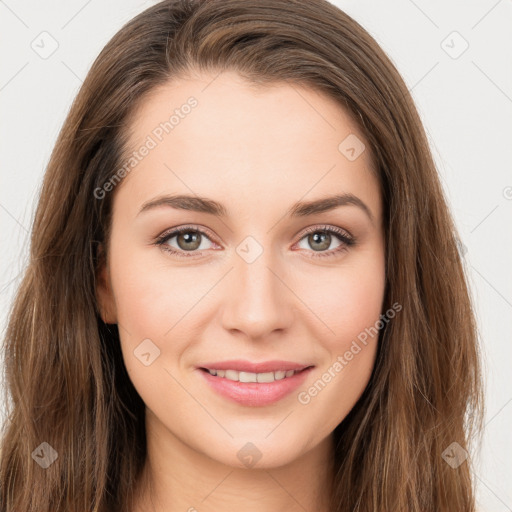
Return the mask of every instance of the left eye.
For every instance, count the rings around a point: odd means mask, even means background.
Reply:
[[[342,251],[346,251],[349,247],[355,244],[355,239],[337,228],[327,227],[315,228],[310,228],[302,238],[309,247],[298,247],[308,249],[313,248],[313,252],[312,257],[321,257],[334,255]],[[331,243],[337,240],[338,244],[331,248]]]
[[[303,240],[311,247],[301,247],[299,248],[309,249],[313,247],[315,251],[321,251],[329,249],[335,249],[341,245],[342,245],[342,242],[336,233],[333,238],[332,233],[326,230],[322,231],[318,230],[310,234],[305,235],[301,240],[302,242]],[[334,247],[330,247],[333,241],[337,241],[339,243]]]

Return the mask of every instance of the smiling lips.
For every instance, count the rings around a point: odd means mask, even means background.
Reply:
[[[298,371],[294,370],[290,370],[286,371],[282,370],[271,372],[258,373],[237,371],[232,369],[224,370],[214,370],[208,369],[209,373],[214,376],[225,378],[229,380],[247,383],[251,382],[266,383],[272,382],[293,376]]]
[[[233,361],[206,363],[198,367],[208,384],[217,392],[225,397],[245,406],[264,406],[278,401],[290,393],[302,383],[313,366],[300,364],[287,361],[270,361],[259,363],[253,363],[246,361]]]

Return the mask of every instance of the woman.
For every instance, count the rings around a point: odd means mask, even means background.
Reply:
[[[470,464],[470,443],[481,426],[482,403],[476,327],[453,224],[417,111],[399,73],[369,34],[347,15],[326,1],[165,1],[139,14],[114,36],[95,61],[63,126],[47,169],[33,229],[29,264],[12,310],[5,339],[7,388],[13,400],[3,437],[0,485],[1,510],[154,512],[184,510],[448,511],[475,510]]]

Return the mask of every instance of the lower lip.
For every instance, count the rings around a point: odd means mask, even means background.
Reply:
[[[205,379],[208,384],[217,392],[223,396],[244,406],[263,406],[272,404],[280,400],[294,391],[302,384],[313,367],[311,367],[288,377],[269,383],[245,383],[211,375],[208,371],[198,369]]]

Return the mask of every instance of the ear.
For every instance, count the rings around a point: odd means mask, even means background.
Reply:
[[[101,317],[104,323],[109,324],[117,324],[117,312],[113,293],[112,289],[108,264],[104,249],[102,244],[100,244],[98,256],[99,262],[96,274],[96,297]]]

